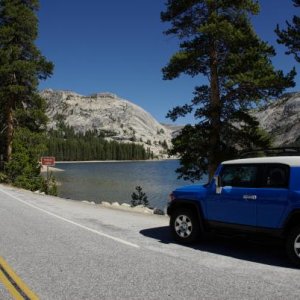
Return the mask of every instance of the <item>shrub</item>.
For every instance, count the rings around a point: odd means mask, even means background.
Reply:
[[[145,207],[149,206],[149,202],[146,195],[142,190],[142,187],[138,186],[135,187],[137,188],[135,188],[137,192],[133,192],[131,198],[132,196],[131,205],[132,207],[140,205],[144,205]]]
[[[0,173],[0,183],[7,183],[8,181],[7,175],[5,173],[1,172]]]
[[[46,179],[40,175],[40,165],[38,161],[40,156],[45,150],[44,142],[46,137],[42,134],[33,132],[26,128],[18,128],[15,132],[13,144],[13,152],[11,160],[5,164],[4,171],[6,176],[5,180],[15,186],[33,191],[39,190],[49,194],[56,195],[56,187],[55,180],[50,178],[50,187],[48,190]]]

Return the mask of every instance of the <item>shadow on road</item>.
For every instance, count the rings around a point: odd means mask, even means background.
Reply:
[[[225,237],[217,235],[208,235],[201,242],[189,245],[181,245],[181,246],[193,249],[235,258],[248,261],[260,263],[268,265],[290,268],[295,268],[288,260],[285,253],[285,249],[283,243],[271,240],[252,240],[240,237]],[[172,238],[169,231],[169,227],[165,226],[166,227],[160,227],[142,230],[140,233],[145,236],[156,240],[161,243],[168,244],[176,244]]]

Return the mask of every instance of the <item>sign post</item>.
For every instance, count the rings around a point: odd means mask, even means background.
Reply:
[[[52,167],[55,166],[55,157],[52,157],[49,156],[45,157],[41,157],[41,162],[42,166],[47,166],[47,191],[48,193],[49,185],[49,167],[52,166]]]

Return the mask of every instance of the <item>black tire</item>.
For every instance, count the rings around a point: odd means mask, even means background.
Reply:
[[[293,264],[299,267],[300,267],[300,226],[299,226],[292,228],[292,229],[289,234],[286,241],[286,251],[289,258]]]
[[[173,238],[178,242],[182,244],[187,244],[192,243],[199,239],[201,232],[198,218],[196,214],[192,210],[184,208],[179,208],[174,211],[171,215],[170,222],[170,227]]]

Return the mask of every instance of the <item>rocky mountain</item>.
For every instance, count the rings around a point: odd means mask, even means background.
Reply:
[[[165,126],[156,121],[151,115],[140,107],[129,101],[122,99],[115,95],[110,93],[100,93],[87,96],[83,96],[71,91],[56,91],[48,89],[41,92],[41,96],[47,100],[47,114],[50,120],[48,127],[50,129],[56,129],[59,123],[63,121],[65,125],[73,127],[75,131],[84,133],[89,130],[95,130],[100,134],[111,140],[116,140],[122,142],[134,142],[145,145],[145,149],[149,148],[153,153],[159,157],[166,157],[166,147],[171,145],[171,141],[173,129]]]
[[[279,99],[275,102],[256,112],[255,111],[255,115],[264,129],[271,134],[274,140],[276,146],[284,146],[296,143],[298,142],[299,146],[300,138],[300,93],[298,92],[296,93],[292,93],[286,94]]]
[[[56,91],[48,89],[41,92],[41,96],[45,98],[47,102],[47,114],[50,120],[48,128],[56,129],[59,123],[63,121],[65,125],[73,127],[76,132],[85,132],[89,130],[94,130],[108,139],[123,142],[134,142],[144,145],[145,149],[149,148],[158,158],[167,157],[166,152],[166,146],[171,147],[171,139],[181,130],[183,126],[177,126],[166,124],[161,124],[154,119],[151,115],[140,107],[129,101],[122,99],[115,95],[110,93],[99,93],[88,96],[83,96],[71,91]],[[294,144],[300,144],[300,92],[286,94],[276,101],[259,110],[254,112],[262,127],[273,136],[276,147]]]

